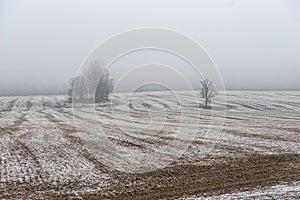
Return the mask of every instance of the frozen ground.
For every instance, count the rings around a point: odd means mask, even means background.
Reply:
[[[283,184],[272,186],[262,188],[254,189],[244,192],[236,192],[228,194],[224,194],[215,196],[203,197],[193,197],[185,198],[185,200],[213,200],[222,199],[226,200],[226,199],[230,200],[239,199],[271,199],[284,200],[288,199],[293,200],[298,200],[300,196],[300,182],[294,182],[287,184]]]
[[[66,96],[0,97],[0,198],[14,199],[71,198],[103,199],[108,198],[142,199],[181,198],[194,196],[199,198],[206,197],[212,198],[216,197],[252,198],[251,195],[275,196],[277,198],[299,198],[300,164],[300,92],[263,92],[233,91],[227,93],[227,103],[222,101],[222,94],[217,98],[212,110],[199,108],[199,102],[188,92],[180,92],[180,105],[171,93],[163,92],[140,93],[129,103],[127,94],[114,94],[112,106],[108,103],[96,106],[96,112],[88,108],[77,109],[75,117],[77,126],[74,126],[71,106],[65,102]],[[180,152],[182,147],[190,147],[179,158],[173,159],[171,164],[153,172],[146,172],[149,168],[159,166],[160,160],[153,161],[143,173],[133,174],[128,172],[142,169],[143,156],[155,151],[158,158],[171,158],[174,154],[162,154],[158,147],[171,145],[174,152]],[[110,146],[94,144],[89,132],[101,129],[109,142]],[[188,137],[173,144],[174,133],[179,130],[198,130],[191,141]],[[121,159],[116,155],[110,154],[116,150],[122,153]],[[284,192],[286,186],[292,192]],[[194,122],[199,119],[199,123]]]

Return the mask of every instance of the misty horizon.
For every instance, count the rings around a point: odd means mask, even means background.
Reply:
[[[69,86],[69,80],[77,74],[83,61],[96,46],[111,37],[125,31],[146,27],[159,27],[177,31],[193,39],[203,47],[217,66],[223,80],[225,90],[300,90],[300,81],[298,77],[300,73],[300,2],[294,0],[284,1],[221,1],[192,1],[187,4],[181,1],[163,1],[157,6],[156,1],[142,3],[138,1],[128,7],[128,3],[116,1],[104,2],[99,1],[83,2],[63,1],[53,1],[41,2],[33,0],[27,1],[0,1],[0,95],[27,95],[66,94]],[[193,87],[197,89],[200,80],[193,78]],[[112,69],[112,76],[119,77],[121,72]],[[186,69],[184,65],[174,63],[172,67]],[[132,88],[135,83],[133,78],[128,86]],[[157,72],[144,75],[156,77]],[[129,60],[124,60],[123,65],[130,65]],[[118,92],[126,92],[126,85]],[[168,79],[168,75],[164,74],[161,78]],[[111,10],[119,14],[114,15]],[[193,77],[192,72],[188,72]]]

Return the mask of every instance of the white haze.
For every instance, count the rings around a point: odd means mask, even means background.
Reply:
[[[300,2],[296,0],[246,0],[242,1],[226,0],[193,0],[189,1],[175,0],[154,0],[150,1],[132,0],[83,1],[50,0],[46,1],[30,0],[0,0],[0,95],[18,94],[65,93],[69,79],[77,73],[82,62],[95,46],[111,36],[127,30],[145,27],[157,27],[171,29],[182,33],[192,38],[204,46],[219,68],[227,90],[300,90],[300,84]],[[166,73],[165,78],[169,78]]]

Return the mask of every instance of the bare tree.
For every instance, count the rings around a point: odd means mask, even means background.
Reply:
[[[205,79],[201,81],[200,82],[202,86],[200,93],[201,97],[204,98],[205,102],[205,107],[206,109],[211,102],[212,102],[212,98],[217,94],[217,92],[214,86],[213,81],[212,81],[208,79]]]
[[[97,86],[99,82],[100,76],[102,76],[103,73],[105,73],[106,69],[104,69],[104,63],[101,61],[96,60],[90,63],[89,64],[83,73],[83,75],[85,78],[85,82],[87,90],[88,96],[87,98],[90,99],[94,97],[91,95],[94,95],[97,88]]]
[[[70,81],[70,87],[68,92],[69,98],[70,99],[74,98],[77,100],[88,101],[93,99],[94,97],[96,104],[97,103],[109,100],[109,95],[113,90],[113,81],[110,77],[109,71],[105,68],[103,62],[96,60],[95,61],[90,63],[80,76],[73,77]]]
[[[110,77],[109,71],[106,69],[105,68],[102,72],[101,76],[97,85],[95,96],[95,102],[97,103],[107,101],[109,97],[109,94],[112,93],[113,89],[113,81]]]

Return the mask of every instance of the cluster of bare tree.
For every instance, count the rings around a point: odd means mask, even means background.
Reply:
[[[96,61],[90,63],[87,68],[83,71],[82,75],[74,77],[70,80],[70,87],[68,93],[70,101],[72,99],[84,101],[95,100],[96,103],[107,101],[109,97],[109,95],[113,90],[113,81],[110,77],[109,71],[104,67],[104,63],[101,61],[96,60]]]

